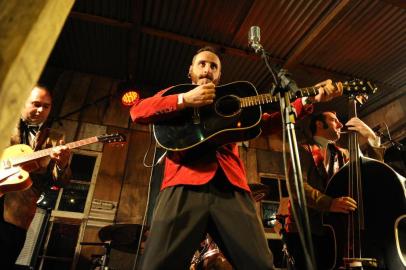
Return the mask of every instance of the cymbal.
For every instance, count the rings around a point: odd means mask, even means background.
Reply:
[[[115,249],[126,252],[132,253],[136,252],[142,228],[142,225],[138,224],[115,224],[113,225],[109,225],[104,227],[100,229],[98,235],[100,240],[104,242],[107,241],[111,241],[110,246]],[[144,229],[145,232],[145,226]]]
[[[252,193],[254,200],[257,202],[261,200],[269,194],[270,190],[269,186],[265,185],[261,183],[250,183],[248,185]]]

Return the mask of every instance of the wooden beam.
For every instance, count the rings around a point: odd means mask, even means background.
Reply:
[[[342,0],[334,7],[332,11],[322,18],[320,23],[313,29],[307,34],[293,51],[288,58],[284,66],[285,69],[290,69],[296,66],[299,62],[301,57],[303,56],[309,45],[313,43],[318,37],[330,24],[333,20],[337,18],[340,13],[351,3],[351,0]]]
[[[383,2],[385,2],[391,5],[398,7],[402,9],[406,9],[406,1],[404,0],[383,0]]]
[[[140,29],[142,20],[143,0],[137,0],[132,3],[134,3],[132,15],[132,27],[130,33],[130,37],[128,49],[128,70],[127,72],[131,79],[135,77],[137,64],[141,33]]]
[[[84,21],[92,22],[102,24],[123,28],[131,30],[135,28],[144,33],[150,35],[190,45],[200,47],[209,45],[217,49],[221,52],[227,55],[233,55],[246,58],[257,61],[260,60],[260,56],[256,55],[249,50],[245,50],[203,40],[189,37],[171,32],[166,31],[151,27],[144,26],[136,27],[133,23],[123,22],[117,20],[105,18],[100,16],[87,14],[78,12],[72,11],[70,17]],[[299,65],[300,68],[304,68],[313,72],[323,73],[336,76],[346,76],[348,75],[335,73],[330,71],[314,67],[302,65]],[[273,57],[269,59],[274,63],[283,64],[287,61]],[[131,58],[132,57],[136,57],[130,54],[130,63],[131,62],[136,63]],[[136,45],[132,41],[130,46]],[[129,67],[129,71],[132,71],[132,67]]]
[[[133,24],[129,22],[125,22],[113,19],[100,16],[96,15],[88,14],[75,11],[72,11],[69,15],[70,18],[77,19],[84,21],[86,21],[100,24],[123,28],[130,30],[133,28]]]
[[[24,1],[2,1],[0,16],[0,57],[1,61],[0,70],[0,98],[2,105],[0,108],[0,131],[1,135],[0,144],[0,149],[3,149],[9,145],[9,140],[12,130],[16,124],[18,119],[18,115],[29,93],[38,80],[54,45],[64,24],[69,12],[73,6],[74,0],[26,0]]]
[[[178,34],[172,32],[164,31],[155,28],[144,26],[140,27],[143,33],[161,38],[172,40],[182,43],[198,47],[207,46],[211,46],[215,48],[222,53],[230,55],[234,55],[249,58],[257,61],[260,57],[247,50],[244,50],[216,43],[210,42],[204,40],[188,37]],[[271,59],[274,61],[280,63],[284,61],[280,59]]]
[[[125,28],[130,30],[135,27],[140,31],[146,34],[166,39],[193,46],[200,47],[209,45],[217,49],[222,53],[229,55],[233,55],[246,58],[251,60],[258,61],[262,58],[249,50],[245,50],[203,40],[189,37],[175,33],[151,27],[141,25],[137,27],[132,23],[119,21],[98,16],[77,12],[71,12],[70,16],[80,20],[103,24],[118,27]],[[348,78],[353,77],[352,75],[335,72],[316,67],[295,63],[296,68],[308,70],[309,72],[323,74],[327,77],[333,77]],[[286,63],[286,60],[278,58],[272,57],[269,60],[274,63],[282,65]],[[130,60],[131,62],[136,63],[135,60]],[[129,71],[131,71],[133,67],[129,67]],[[343,3],[346,3],[351,0],[347,0]],[[379,84],[383,82],[375,82]],[[135,45],[133,42],[131,46]],[[340,10],[344,8],[343,6]]]

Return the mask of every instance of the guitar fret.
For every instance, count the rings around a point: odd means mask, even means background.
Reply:
[[[257,105],[261,105],[271,103],[277,102],[278,100],[278,96],[269,94],[270,93],[265,93],[267,94],[260,94],[256,96],[252,96],[240,98],[241,107],[243,108]],[[288,95],[289,99],[299,98],[309,96],[314,96],[318,94],[318,91],[316,87],[305,87],[300,89],[295,93],[289,92]]]
[[[48,148],[42,150],[31,153],[20,157],[16,157],[10,158],[10,162],[14,165],[16,165],[24,163],[33,160],[48,156],[52,153],[52,148]],[[65,144],[68,148],[72,149],[75,148],[89,144],[94,143],[98,141],[98,137],[94,136],[89,138]]]

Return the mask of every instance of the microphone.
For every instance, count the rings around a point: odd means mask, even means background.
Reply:
[[[260,28],[257,26],[251,26],[249,31],[248,34],[248,41],[249,45],[255,52],[256,53],[262,52],[263,48],[261,44],[260,43]]]

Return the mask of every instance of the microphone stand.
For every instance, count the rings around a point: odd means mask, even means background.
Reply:
[[[290,254],[289,249],[287,237],[286,225],[285,221],[288,216],[289,215],[278,215],[278,214],[274,216],[276,217],[267,218],[269,219],[264,219],[263,222],[268,225],[273,222],[276,221],[280,223],[281,227],[279,233],[281,237],[282,245],[282,247],[283,261],[286,262],[286,269],[289,270],[300,270],[295,268],[295,264],[294,257]]]
[[[285,174],[288,181],[288,189],[294,218],[296,222],[304,253],[307,269],[316,269],[313,246],[306,202],[304,193],[303,180],[297,141],[295,130],[296,114],[295,110],[290,101],[290,92],[296,93],[299,90],[296,84],[288,75],[287,70],[283,69],[276,70],[277,72],[277,78],[275,75],[275,68],[272,68],[268,60],[267,53],[260,44],[256,44],[255,53],[261,52],[261,56],[264,60],[267,67],[274,79],[277,87],[272,88],[269,94],[274,95],[276,91],[279,97],[280,108],[283,125],[283,142],[285,142],[286,133],[288,137],[292,168],[293,175],[293,179],[289,177],[287,160],[286,155],[286,151],[283,151]],[[296,205],[291,192],[289,184],[292,180],[296,191],[297,204],[298,208],[296,210]]]
[[[386,140],[393,146],[397,148],[400,151],[406,151],[405,146],[401,143],[394,140],[389,136],[378,130],[378,131],[375,132],[376,135]]]

